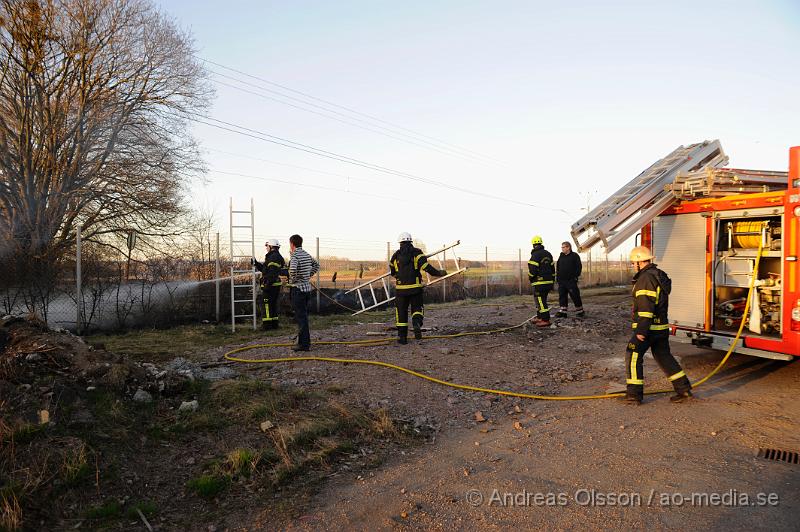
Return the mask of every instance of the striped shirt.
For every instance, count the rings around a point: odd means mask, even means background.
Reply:
[[[289,285],[297,288],[303,292],[310,292],[312,289],[309,279],[319,271],[319,264],[313,257],[300,247],[297,247],[290,257],[288,269],[289,275]]]

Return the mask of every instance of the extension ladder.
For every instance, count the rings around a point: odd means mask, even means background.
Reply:
[[[394,300],[396,296],[391,296],[389,286],[388,279],[392,275],[388,272],[378,277],[374,278],[347,291],[346,294],[356,292],[361,309],[352,314],[355,315],[371,310],[390,302]],[[453,255],[452,259],[456,269],[444,276],[431,279],[430,275],[426,273],[426,285],[430,286],[467,270],[460,266],[458,257]],[[460,240],[456,242],[427,255],[428,258],[435,258],[439,265],[439,269],[446,269],[445,265],[447,260],[446,251],[460,244]],[[362,291],[368,290],[373,302],[368,306],[365,302]],[[386,298],[378,301],[379,295]],[[376,286],[380,283],[380,287]]]
[[[256,281],[256,271],[250,260],[255,256],[254,221],[254,209],[252,197],[250,204],[250,210],[233,210],[233,199],[230,198],[230,252],[231,268],[230,272],[231,290],[231,320],[232,332],[236,330],[236,318],[251,318],[253,330],[257,330]],[[242,268],[243,261],[247,265],[247,269]],[[237,315],[237,305],[240,312]]]
[[[722,167],[729,161],[717,139],[679,147],[665,157],[656,162],[571,226],[571,234],[579,252],[587,251],[598,242],[602,240],[606,253],[612,250],[637,232],[677,200],[665,187],[671,184],[679,173],[691,172],[708,167]]]

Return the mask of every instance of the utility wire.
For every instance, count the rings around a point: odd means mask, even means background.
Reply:
[[[202,57],[197,56],[200,60],[224,69],[290,92],[300,95],[304,97],[348,112],[365,118],[372,121],[387,125],[396,130],[401,130],[416,136],[450,148],[466,154],[472,155],[504,165],[507,165],[503,161],[447,142],[438,138],[423,134],[418,132],[362,112],[314,96],[271,81],[222,64]],[[262,89],[279,94],[284,97],[291,98],[290,96],[268,89],[262,87]],[[311,105],[311,102],[308,102],[294,98],[293,99]],[[325,109],[331,112],[335,112],[330,109]]]
[[[391,130],[378,126],[372,127],[356,123],[350,120],[367,123],[366,121],[351,118],[344,119],[322,112],[310,109],[270,96],[218,80],[214,80],[215,83],[282,104],[345,124],[362,129],[402,142],[433,151],[445,155],[475,162],[486,165],[486,161],[474,156],[470,154],[465,155],[454,151],[451,149],[441,149],[433,143],[425,141],[423,143],[398,136]],[[255,85],[221,73],[211,70],[215,75],[222,76],[247,85]],[[331,111],[326,109],[326,111],[343,116],[347,116],[342,113]],[[308,105],[319,106],[305,102]],[[393,132],[388,133],[379,129]],[[262,90],[269,90],[265,89],[258,87]]]
[[[564,209],[547,207],[486,193],[485,191],[476,191],[452,185],[438,181],[385,167],[353,158],[273,135],[225,121],[199,114],[192,113],[181,116],[195,122],[274,144],[345,163],[427,184],[481,197],[528,207],[568,214]],[[208,121],[218,122],[216,124]]]

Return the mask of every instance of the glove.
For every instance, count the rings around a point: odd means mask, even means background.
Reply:
[[[442,274],[442,276],[446,276],[447,275],[447,271],[445,270],[441,270]]]

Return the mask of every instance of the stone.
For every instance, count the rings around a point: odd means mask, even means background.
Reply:
[[[149,403],[153,401],[152,395],[148,392],[140,388],[136,392],[133,397],[134,401],[142,403]]]
[[[199,402],[196,400],[186,402],[182,402],[179,408],[178,407],[178,412],[191,412],[196,411],[199,407]]]
[[[273,423],[267,420],[268,421],[265,421],[260,424],[260,428],[262,432],[265,432],[270,429],[274,427]]]

